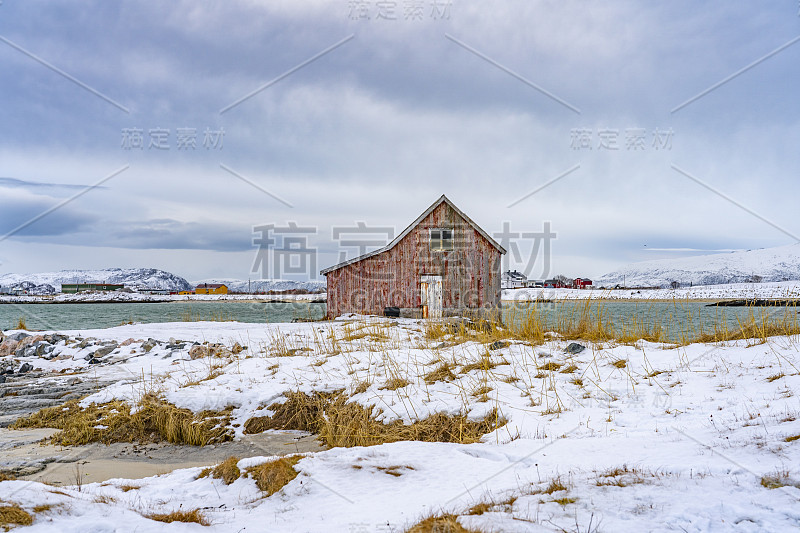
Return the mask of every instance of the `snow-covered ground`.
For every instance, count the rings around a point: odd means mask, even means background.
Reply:
[[[609,290],[589,289],[585,290],[560,288],[508,289],[503,290],[502,298],[504,302],[517,301],[588,299],[629,300],[710,300],[739,299],[800,299],[800,281],[787,281],[785,282],[753,283],[741,283],[686,287],[675,289],[621,289]]]
[[[763,282],[772,282],[800,279],[800,242],[785,246],[679,258],[646,261],[630,264],[594,280],[598,286],[612,287],[616,285],[669,287],[674,280],[685,286],[689,284],[702,285],[749,282],[758,278]]]
[[[507,346],[492,346],[476,341],[426,340],[421,321],[355,318],[331,323],[259,324],[204,322],[135,325],[63,333],[120,342],[105,363],[91,365],[92,376],[122,380],[83,400],[84,404],[117,398],[134,402],[147,390],[159,390],[169,402],[196,411],[234,406],[233,424],[242,424],[251,416],[271,414],[266,407],[290,391],[330,391],[343,388],[355,403],[378,406],[383,420],[417,421],[435,413],[466,414],[478,420],[496,408],[509,422],[474,444],[400,442],[369,447],[339,448],[306,454],[295,467],[301,474],[272,496],[266,497],[247,476],[227,485],[220,479],[199,478],[200,468],[186,469],[155,477],[57,488],[29,481],[0,481],[0,501],[16,503],[35,517],[30,531],[291,531],[378,532],[403,531],[427,515],[447,512],[458,516],[461,524],[479,531],[784,531],[800,529],[800,440],[792,439],[800,434],[800,338],[779,336],[762,345],[746,341],[679,347],[641,343],[635,346],[592,345],[574,355],[564,351],[569,342],[555,338],[538,347],[514,340]],[[85,369],[89,347],[61,342],[49,356],[16,358],[44,370]],[[188,358],[192,341],[247,345],[248,349],[226,359],[219,375],[205,381],[214,360]],[[165,524],[143,517],[147,513],[200,509],[212,525]],[[423,377],[444,362],[452,364],[453,379],[426,383]],[[410,383],[393,391],[383,387],[390,378],[403,378]],[[253,457],[239,461],[240,469],[275,457]],[[482,368],[463,368],[485,357],[492,363]],[[159,340],[146,353],[142,340]],[[764,487],[773,475],[781,488]],[[292,357],[276,353],[305,348]],[[370,386],[355,394],[362,382]]]

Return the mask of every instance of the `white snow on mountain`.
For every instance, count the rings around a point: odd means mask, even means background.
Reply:
[[[602,276],[594,280],[595,286],[613,287],[617,285],[632,287],[668,287],[674,282],[678,282],[680,286],[697,285],[711,285],[737,283],[774,282],[800,280],[800,243],[779,247],[673,259],[654,260],[630,264],[620,269]]]
[[[167,290],[187,290],[193,287],[184,278],[162,270],[151,268],[132,268],[128,269],[114,268],[96,270],[64,270],[56,272],[52,272],[25,274],[0,274],[0,286],[9,288],[20,287],[25,288],[32,294],[47,294],[46,287],[50,286],[50,293],[60,291],[62,283],[88,283],[97,282],[123,284],[127,287],[134,289]]]
[[[299,281],[279,279],[244,280],[228,278],[211,278],[192,282],[193,287],[202,284],[225,284],[231,292],[256,294],[261,293],[267,293],[271,291],[277,291],[326,292],[326,280],[321,280]]]

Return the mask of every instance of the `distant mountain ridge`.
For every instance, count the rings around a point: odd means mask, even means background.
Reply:
[[[181,277],[166,271],[152,268],[111,268],[96,270],[64,270],[56,272],[52,272],[25,274],[0,274],[0,286],[7,288],[22,288],[27,290],[29,294],[52,294],[61,290],[61,285],[65,283],[84,283],[99,282],[121,284],[133,289],[166,290],[174,291],[187,290],[193,288],[188,281]]]
[[[616,285],[624,285],[630,287],[669,287],[673,281],[682,285],[712,285],[732,283],[769,282],[800,280],[800,243],[780,247],[671,259],[655,260],[633,263],[593,280],[596,286],[612,287]]]
[[[278,291],[325,292],[326,288],[326,281],[322,280],[299,281],[278,279],[254,280],[244,280],[229,278],[210,278],[192,282],[194,286],[205,283],[210,284],[225,284],[231,292],[244,293],[267,293],[271,291]]]

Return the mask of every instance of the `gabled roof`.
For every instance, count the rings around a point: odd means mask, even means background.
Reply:
[[[457,207],[444,195],[443,195],[427,209],[400,234],[388,244],[381,248],[355,258],[348,260],[322,270],[320,273],[324,275],[330,272],[351,264],[382,253],[391,249],[395,246],[405,237],[420,223],[442,203],[446,203],[462,218],[502,254],[506,254],[506,250],[499,244],[462,211]]]

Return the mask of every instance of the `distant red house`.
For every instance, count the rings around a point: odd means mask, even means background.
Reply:
[[[585,289],[592,286],[593,284],[592,280],[583,278],[576,278],[573,282],[573,287],[577,289]]]
[[[553,279],[549,279],[544,281],[544,284],[543,284],[545,288],[565,288],[566,286],[561,280]]]

